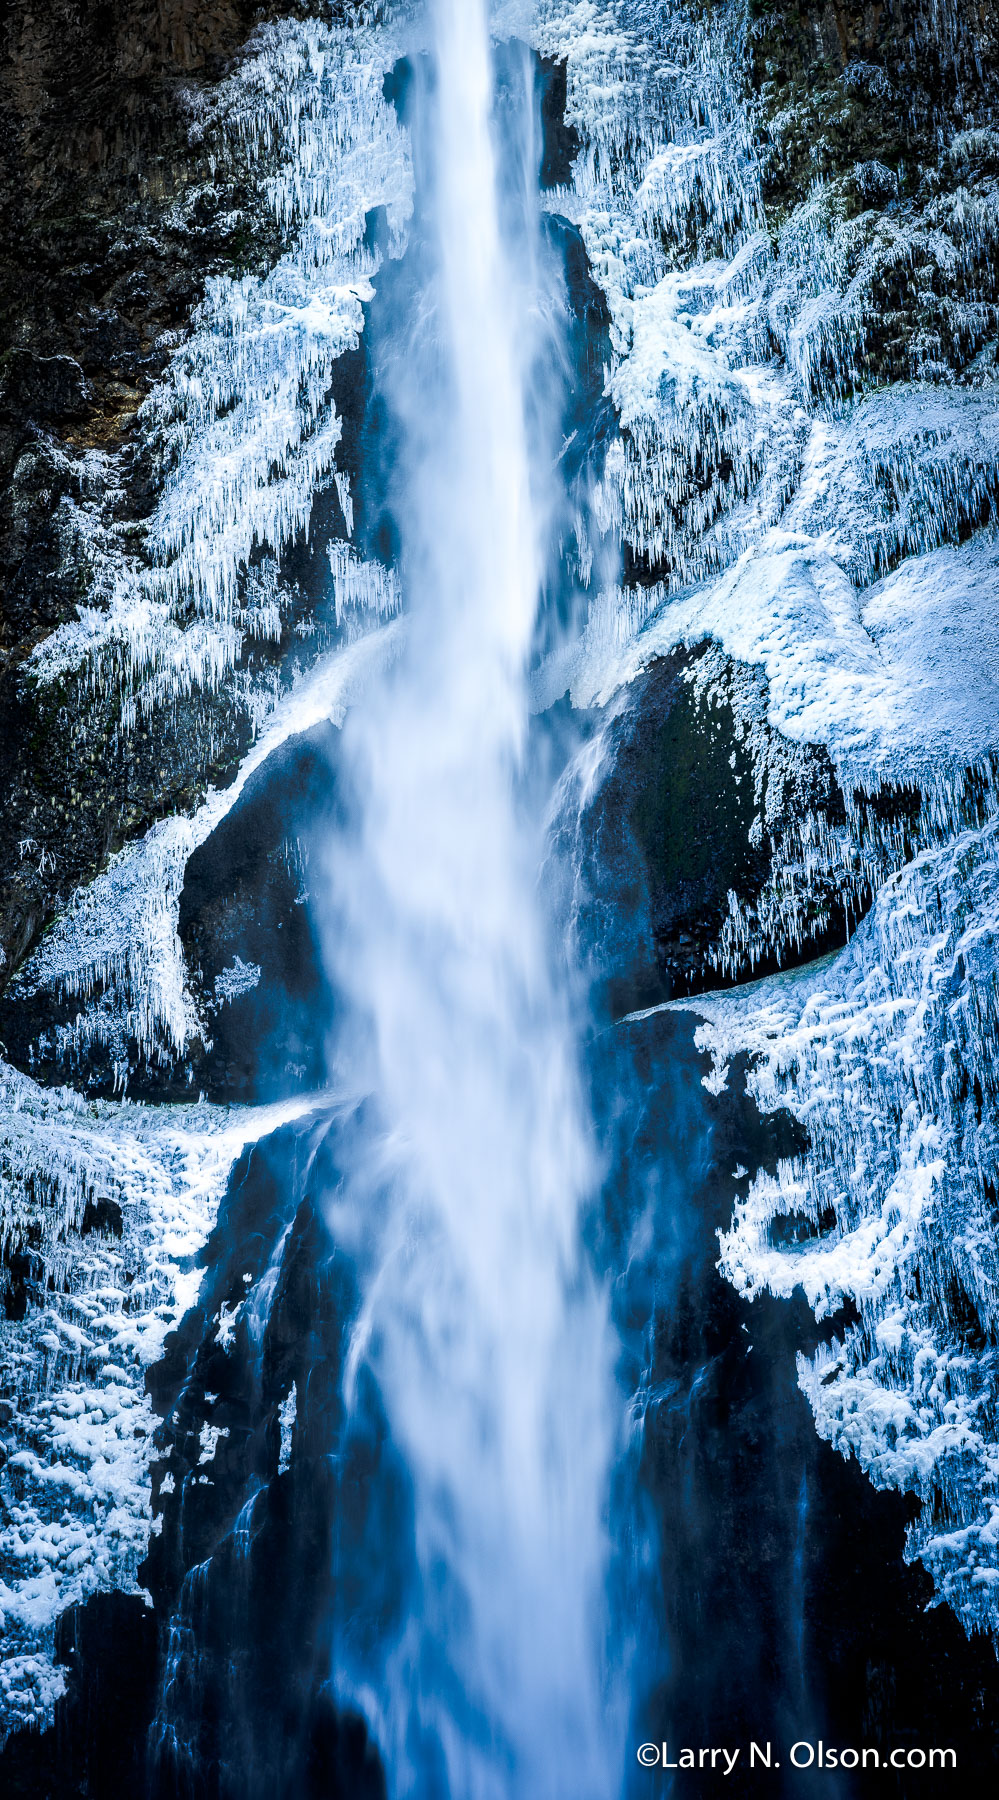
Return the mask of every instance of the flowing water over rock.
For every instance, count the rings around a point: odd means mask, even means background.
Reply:
[[[606,1794],[622,1731],[605,1692],[606,1493],[616,1432],[606,1299],[582,1252],[581,1215],[594,1199],[598,1170],[584,1103],[569,991],[538,881],[542,849],[539,783],[528,766],[529,666],[542,600],[562,574],[545,566],[555,515],[552,468],[560,441],[561,273],[540,229],[533,59],[516,45],[494,59],[485,0],[435,0],[430,51],[413,72],[408,99],[419,185],[415,251],[421,280],[381,322],[384,393],[396,446],[389,499],[406,607],[403,638],[382,683],[345,722],[339,772],[349,794],[350,825],[325,848],[316,885],[339,1011],[330,1054],[334,1085],[361,1091],[363,1112],[339,1188],[327,1199],[331,1232],[358,1259],[360,1296],[345,1367],[346,1436],[365,1425],[366,1394],[373,1383],[412,1488],[413,1557],[401,1632],[365,1664],[351,1638],[334,1649],[334,1686],[364,1708],[387,1757],[393,1792],[492,1795]]]

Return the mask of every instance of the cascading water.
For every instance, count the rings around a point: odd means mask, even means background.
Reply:
[[[556,419],[544,417],[544,297],[531,280],[544,270],[531,95],[507,109],[499,130],[487,0],[433,0],[433,54],[418,80],[413,132],[423,159],[426,282],[405,352],[394,355],[388,387],[400,437],[392,497],[408,616],[402,647],[380,688],[348,717],[341,745],[355,823],[329,846],[329,960],[344,1011],[333,1051],[336,1082],[369,1095],[343,1160],[344,1180],[329,1204],[334,1237],[357,1255],[362,1296],[346,1369],[346,1410],[357,1418],[372,1380],[411,1484],[415,1566],[403,1624],[373,1656],[342,1645],[333,1671],[338,1693],[363,1706],[387,1761],[392,1796],[609,1800],[619,1785],[622,1753],[605,1694],[606,1497],[615,1431],[608,1308],[581,1251],[581,1213],[598,1175],[582,1096],[570,1006],[552,954],[538,882],[543,837],[527,780],[528,672],[543,587]],[[521,87],[533,74],[524,52]]]

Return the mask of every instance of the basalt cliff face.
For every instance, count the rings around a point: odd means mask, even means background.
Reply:
[[[562,776],[551,827],[567,889],[567,926],[607,1013],[632,1034],[697,1030],[703,1100],[730,1160],[715,1182],[723,1277],[754,1319],[808,1305],[822,1329],[800,1336],[796,1375],[820,1433],[876,1486],[908,1495],[907,1549],[968,1633],[996,1634],[999,1581],[999,1181],[997,764],[999,576],[999,20],[978,0],[777,7],[751,0],[509,0],[495,25],[529,42],[542,70],[545,208],[565,261],[576,361],[579,511],[572,551],[586,618],[535,670],[537,709],[570,704],[587,737]],[[7,1731],[50,1721],[75,1643],[131,1645],[146,1723],[166,1626],[147,1641],[141,1587],[175,1618],[187,1572],[263,1483],[276,1542],[287,1502],[322,1549],[321,1484],[306,1490],[326,1452],[293,1321],[332,1368],[338,1293],[301,1298],[292,1264],[275,1299],[284,1137],[262,1173],[248,1148],[306,1113],[324,1066],[313,1026],[325,984],[306,905],[316,821],[336,813],[337,728],[391,649],[399,605],[364,327],[384,273],[404,259],[414,196],[404,71],[422,47],[418,9],[403,5],[39,5],[13,0],[4,29],[3,296],[0,426],[4,819],[0,839],[0,1246],[6,1323],[0,1328],[0,1607],[7,1633],[0,1696]],[[275,1318],[266,1382],[250,1389],[242,1332]],[[366,1747],[335,1740],[345,1793],[363,1791]],[[139,1726],[113,1779],[138,1784]],[[321,1230],[303,1203],[290,1241]],[[210,1232],[226,1190],[230,1241]]]

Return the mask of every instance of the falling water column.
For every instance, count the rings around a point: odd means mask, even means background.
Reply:
[[[581,1256],[579,1218],[595,1178],[569,1009],[553,962],[537,887],[542,830],[521,797],[528,715],[527,670],[541,588],[546,444],[530,442],[528,401],[538,347],[523,269],[542,266],[536,180],[528,221],[523,220],[523,141],[499,156],[493,123],[493,65],[486,0],[433,0],[435,67],[422,106],[430,275],[408,355],[399,358],[390,400],[404,440],[397,477],[402,579],[409,611],[402,652],[380,688],[348,717],[342,747],[358,803],[356,830],[331,845],[329,954],[348,1018],[337,1043],[337,1069],[370,1096],[342,1195],[330,1209],[335,1232],[356,1246],[363,1293],[347,1374],[348,1408],[370,1375],[412,1482],[416,1565],[408,1621],[375,1673],[340,1669],[340,1687],[362,1697],[389,1764],[392,1796],[450,1793],[451,1800],[612,1800],[619,1752],[608,1731],[603,1669],[604,1505],[614,1428],[607,1308]]]

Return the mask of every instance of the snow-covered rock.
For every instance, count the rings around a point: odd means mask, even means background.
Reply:
[[[707,961],[730,976],[802,953],[801,900],[838,866],[846,893],[874,904],[850,943],[833,960],[698,1003],[721,1095],[736,1052],[750,1052],[750,1090],[763,1109],[790,1108],[811,1137],[802,1160],[733,1193],[734,1223],[722,1242],[722,1269],[743,1293],[804,1291],[820,1316],[851,1300],[861,1317],[800,1370],[821,1431],[882,1483],[917,1492],[923,1509],[909,1539],[969,1628],[997,1628],[995,1058],[999,549],[993,528],[999,485],[999,399],[994,342],[999,316],[999,173],[986,70],[974,66],[975,25],[961,4],[917,8],[885,25],[905,71],[926,77],[905,102],[893,87],[896,71],[854,58],[818,97],[797,86],[793,49],[783,83],[750,78],[784,30],[780,9],[682,6],[671,0],[544,0],[535,29],[543,49],[567,59],[569,117],[581,141],[565,212],[578,223],[614,321],[608,384],[620,427],[606,454],[604,508],[643,584],[602,594],[580,643],[559,653],[538,681],[542,701],[568,689],[577,705],[605,705],[615,717],[575,771],[580,816],[612,781],[629,708],[638,722],[656,669],[678,666],[702,696],[707,744],[711,704],[742,694],[747,715],[732,728],[731,818],[745,827],[735,777],[747,748],[756,768],[747,846],[769,842],[772,869],[764,890],[736,893]],[[800,755],[830,759],[843,810],[803,816],[800,831],[768,838],[766,759],[780,740]],[[846,118],[857,137],[898,136],[899,167],[876,157],[835,167]],[[878,32],[869,19],[841,33]]]

